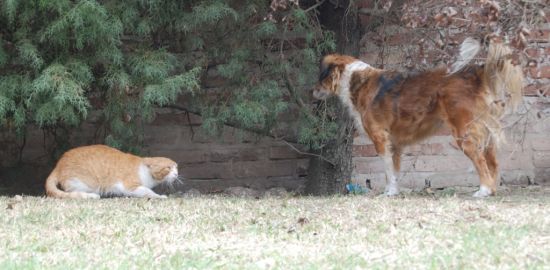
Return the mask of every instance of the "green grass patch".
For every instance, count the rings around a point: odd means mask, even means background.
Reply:
[[[363,196],[263,198],[259,199],[212,196],[158,200],[119,198],[96,200],[58,200],[39,197],[0,197],[0,269],[287,269],[350,269],[359,268],[382,269],[390,268],[515,269],[546,269],[550,263],[550,191],[518,190],[484,200],[476,200],[460,195],[428,196],[411,194],[395,198]]]

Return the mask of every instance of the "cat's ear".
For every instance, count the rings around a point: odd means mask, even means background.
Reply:
[[[143,158],[143,163],[146,167],[150,169],[152,167],[152,163],[150,158]]]

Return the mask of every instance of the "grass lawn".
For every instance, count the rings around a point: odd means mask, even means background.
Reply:
[[[550,188],[537,187],[530,189],[515,189],[485,200],[475,200],[464,194],[445,193],[436,195],[409,194],[395,198],[368,196],[253,198],[206,196],[157,200],[119,198],[95,200],[59,200],[36,197],[0,197],[0,269],[153,269],[180,269],[184,268],[207,269],[305,269],[410,268],[525,269],[550,269]]]

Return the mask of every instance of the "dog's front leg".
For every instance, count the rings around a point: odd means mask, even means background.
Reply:
[[[397,182],[396,171],[394,168],[394,163],[390,151],[386,151],[383,156],[384,161],[386,178],[385,195],[390,196],[394,196],[399,194],[399,187]]]
[[[388,133],[379,133],[377,134],[372,134],[371,138],[374,143],[377,152],[379,156],[383,158],[384,162],[386,179],[386,183],[384,195],[389,196],[394,196],[399,194],[399,189],[396,174],[399,169],[400,157],[400,153],[399,149],[394,155],[392,152],[393,148],[390,142]]]

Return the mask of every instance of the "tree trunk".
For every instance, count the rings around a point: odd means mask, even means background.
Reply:
[[[308,178],[306,184],[306,193],[314,195],[326,195],[343,193],[345,190],[345,185],[350,181],[353,168],[352,160],[353,130],[352,122],[347,110],[338,98],[332,98],[328,101],[330,106],[334,106],[339,113],[336,120],[339,126],[338,131],[334,138],[323,148],[316,153],[332,161],[333,165],[317,157],[311,157],[308,172]]]
[[[324,195],[344,193],[346,184],[350,182],[353,169],[352,158],[353,134],[353,122],[347,110],[338,98],[332,98],[328,101],[330,106],[334,106],[336,113],[336,121],[338,125],[338,132],[333,140],[328,143],[325,147],[316,153],[332,161],[334,165],[316,157],[311,157],[308,172],[308,178],[306,184],[305,192],[314,195]],[[320,13],[319,18],[322,25],[336,33],[337,43],[339,52],[357,57],[359,52],[359,46],[362,35],[362,29],[358,22],[357,15],[353,13],[345,15],[348,5],[345,0],[336,8],[328,1],[320,7]]]

